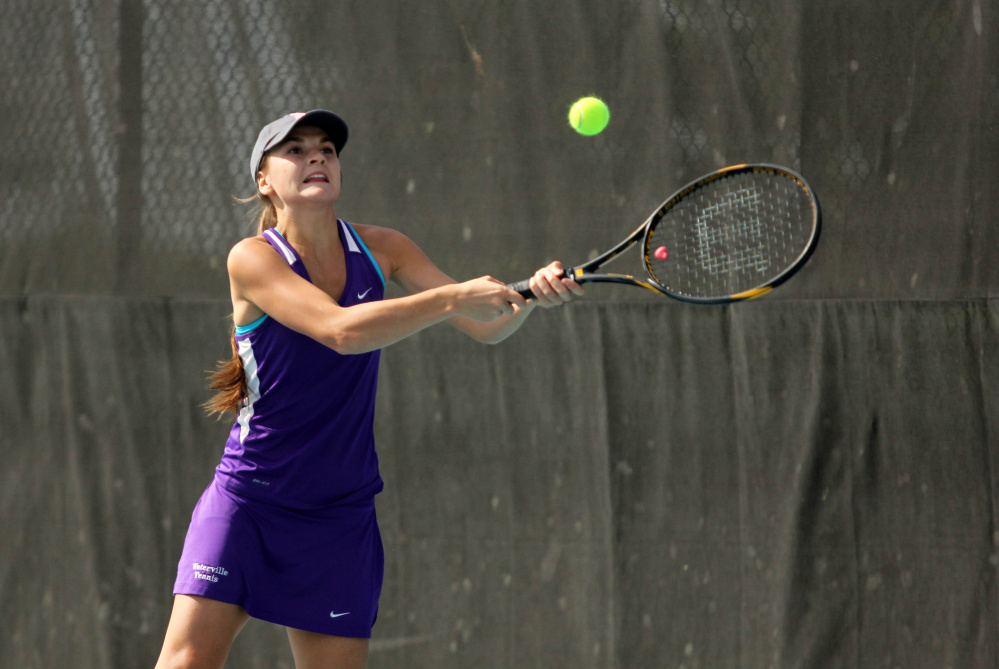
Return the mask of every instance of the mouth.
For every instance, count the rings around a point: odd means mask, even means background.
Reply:
[[[317,172],[309,175],[304,179],[304,183],[328,183],[330,182],[329,178],[325,174]]]

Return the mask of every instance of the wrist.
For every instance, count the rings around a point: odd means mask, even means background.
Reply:
[[[450,317],[459,313],[456,289],[457,284],[447,284],[437,288],[433,292],[439,308],[443,314]]]

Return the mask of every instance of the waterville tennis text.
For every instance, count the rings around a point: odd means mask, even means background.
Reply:
[[[223,577],[229,574],[227,570],[220,566],[215,566],[207,565],[195,562],[193,565],[194,575],[195,579],[201,579],[213,582],[218,582],[219,575]]]

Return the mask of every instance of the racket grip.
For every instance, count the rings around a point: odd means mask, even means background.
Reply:
[[[529,280],[523,280],[513,283],[507,284],[506,287],[518,293],[527,299],[531,299],[536,297],[529,286]]]

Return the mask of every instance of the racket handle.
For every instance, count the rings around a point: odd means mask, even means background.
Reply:
[[[506,287],[518,293],[527,299],[531,299],[536,297],[529,286],[529,280],[523,280],[513,283],[507,284]]]
[[[514,283],[506,284],[506,287],[517,292],[524,297],[528,299],[532,299],[537,297],[529,287],[529,279],[520,281]],[[565,267],[561,276],[561,278],[575,278],[580,281],[580,277],[576,276],[576,270],[572,267]]]

